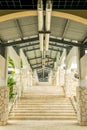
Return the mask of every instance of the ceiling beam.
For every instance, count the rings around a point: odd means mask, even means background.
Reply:
[[[40,63],[32,64],[32,66],[38,65],[43,63],[41,61]]]
[[[43,57],[40,56],[38,57],[31,58],[28,60],[33,60],[38,59]]]
[[[40,40],[39,39],[38,37],[33,37],[35,38],[23,39],[19,41],[16,41],[8,43],[4,43],[3,46],[8,46],[6,47],[10,46],[13,46],[26,43],[36,41]]]
[[[69,23],[69,19],[67,19],[62,33],[62,39],[64,39],[64,37],[68,28]]]
[[[42,67],[43,66],[39,66],[37,67],[33,67],[33,69],[41,69]]]
[[[51,65],[47,65],[44,67],[53,68],[53,65],[52,67],[53,64],[49,64]]]
[[[37,41],[36,43],[28,44],[29,45],[18,46],[18,49],[20,49],[33,46],[39,45],[39,43]]]
[[[41,69],[42,67],[43,66],[40,66],[36,67],[31,67],[34,69]],[[53,66],[50,66],[47,65],[44,67],[51,68],[52,70]],[[53,65],[52,63],[51,65]]]
[[[62,50],[51,48],[48,49],[50,50],[60,52],[64,52]]]
[[[42,66],[42,62],[39,63],[33,64],[31,65],[33,66],[41,64]],[[46,61],[46,63],[49,63],[53,61],[51,61]],[[51,64],[53,64],[52,62]]]
[[[23,50],[26,52],[37,50],[41,49],[39,48],[32,48],[34,49]]]
[[[78,43],[67,41],[54,38],[50,38],[51,43],[52,42],[56,42],[58,44],[63,44],[73,46],[80,47],[87,48],[87,45],[79,43]]]
[[[36,71],[38,72],[36,73],[40,73],[44,70],[40,69]],[[45,68],[44,71],[49,72],[50,72],[50,69],[48,68],[49,69]]]
[[[83,40],[82,42],[83,44],[87,43],[87,33],[86,36]]]
[[[55,60],[55,58],[50,57],[46,55],[46,58]]]
[[[15,21],[19,34],[21,39],[23,39],[23,34],[20,23],[18,19],[15,19]]]
[[[55,43],[49,43],[49,45],[62,48],[66,48],[65,49],[69,47],[71,48],[73,46],[69,46],[59,45]]]
[[[42,56],[38,56],[40,57],[29,58],[29,60],[33,60],[37,59],[42,58]],[[45,58],[52,59],[54,62],[55,60],[55,58],[45,56],[47,57]]]

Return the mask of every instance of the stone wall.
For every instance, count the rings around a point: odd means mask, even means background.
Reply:
[[[9,97],[9,92],[8,87],[3,86],[1,87],[0,88],[0,125],[6,125],[7,124],[8,116],[8,111]]]
[[[77,109],[78,123],[81,125],[87,125],[87,87],[77,87]]]
[[[78,80],[79,79],[75,78],[74,74],[75,76],[75,71],[72,71],[68,72],[70,73],[66,72],[65,77],[65,88],[66,96],[70,96],[68,97],[72,96],[76,96],[76,88],[78,85]]]

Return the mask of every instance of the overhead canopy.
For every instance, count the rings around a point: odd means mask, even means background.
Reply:
[[[39,32],[38,27],[38,16],[26,16],[28,17],[24,17],[10,20],[3,22],[0,23],[0,37],[1,45],[6,46],[6,47],[13,46],[16,50],[17,51],[21,49],[23,49],[23,50],[32,69],[32,70],[36,69],[38,74],[39,78],[41,77],[42,79],[41,75],[45,75],[45,77],[47,77],[51,69],[54,67],[54,63],[61,55],[63,51],[63,49],[67,49],[70,50],[72,46],[81,47],[87,48],[87,26],[81,23],[67,19],[54,16],[51,17],[51,27],[49,31],[47,33],[51,32],[50,33],[49,43],[49,47],[48,51],[45,52],[45,57],[43,60],[42,53],[40,50],[40,46],[39,33],[44,33],[46,32]],[[64,0],[63,1],[62,3],[58,1],[55,1],[53,0],[53,9],[56,8],[57,3],[58,4],[59,9],[63,3],[63,8],[68,6],[68,2],[65,3]],[[32,1],[30,7],[34,9],[36,9],[36,4],[37,4],[34,0],[32,4]],[[43,72],[43,64],[42,60],[43,61],[45,62],[45,66],[44,73]],[[19,2],[18,0],[18,5],[20,2],[20,7],[23,7],[23,3],[21,1]],[[79,1],[77,5],[79,5],[76,7],[80,7],[80,5],[81,1]],[[73,7],[73,3],[75,3],[75,1],[73,0],[71,6],[69,7]],[[16,5],[15,0],[13,5],[12,3],[12,6]],[[84,4],[86,4],[86,1],[84,1]],[[2,8],[3,6],[3,2],[1,2],[2,4]],[[45,3],[43,1],[43,7]],[[9,6],[9,1],[8,4]],[[58,55],[59,57],[57,57]],[[47,71],[48,69],[49,71]],[[85,5],[84,6],[85,8]],[[38,71],[39,70],[41,71]]]

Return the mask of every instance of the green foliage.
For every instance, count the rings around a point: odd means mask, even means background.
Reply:
[[[8,80],[7,82],[8,86],[12,86],[16,84],[16,83],[11,75],[10,77],[9,75]]]
[[[16,83],[11,75],[10,77],[9,75],[7,82],[9,89],[9,99],[12,99],[15,94],[13,91],[13,87]]]
[[[9,65],[13,68],[15,68],[14,62],[12,58],[10,57],[8,57],[8,61]]]
[[[14,91],[14,85],[17,83],[14,81],[14,77],[15,71],[14,69],[11,73],[12,74],[8,77],[7,82],[7,84],[9,88],[9,99],[12,99],[15,94]],[[14,62],[12,58],[10,56],[8,59],[9,66],[12,68],[15,68]]]
[[[14,69],[11,73],[11,74],[13,77],[15,73]]]

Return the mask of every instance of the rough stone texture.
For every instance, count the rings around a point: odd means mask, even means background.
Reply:
[[[80,125],[87,125],[87,87],[77,87],[77,113],[78,121]]]
[[[76,88],[78,85],[78,79],[74,77],[75,71],[70,71],[72,72],[66,72],[65,77],[65,92],[67,97],[76,96]]]
[[[3,86],[1,87],[0,88],[0,125],[6,125],[7,124],[8,116],[8,110],[9,96],[9,92],[8,87],[4,86]]]

